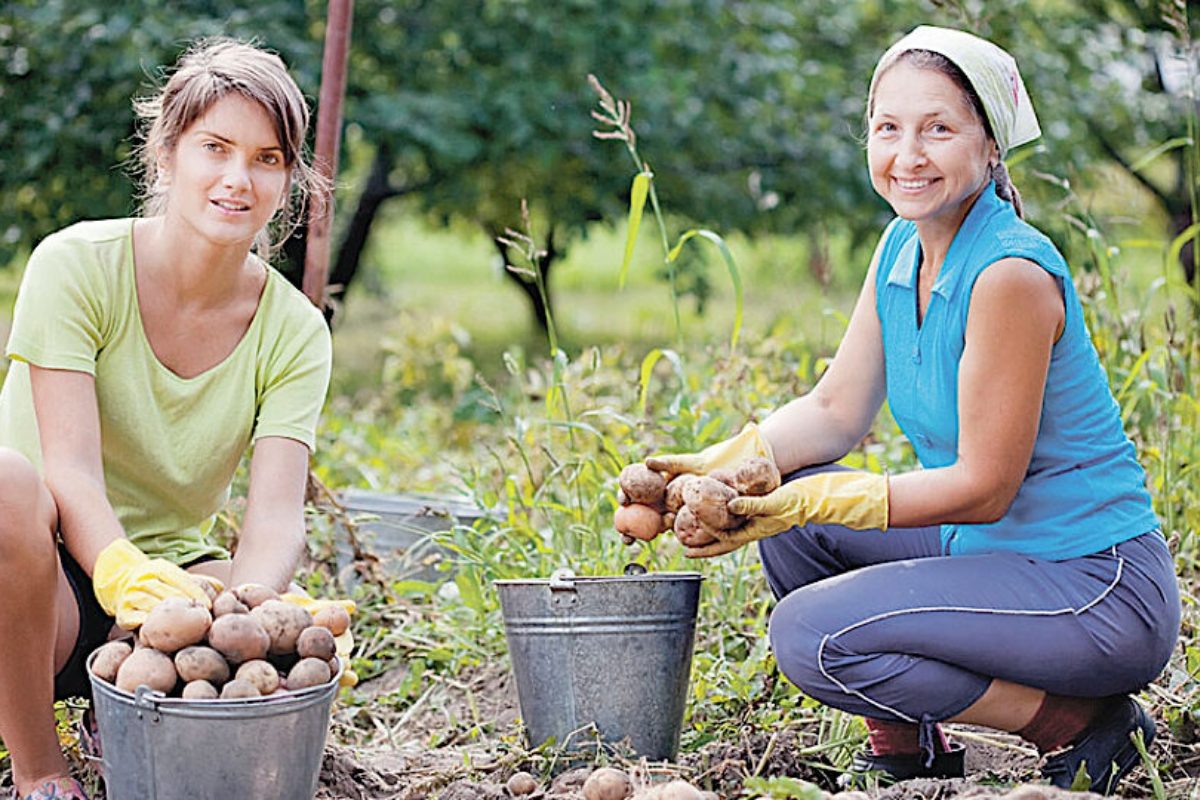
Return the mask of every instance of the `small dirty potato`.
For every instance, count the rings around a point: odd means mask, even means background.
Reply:
[[[245,583],[232,590],[236,598],[250,609],[254,608],[269,600],[278,600],[279,596],[276,591],[264,585],[253,583]]]
[[[675,779],[658,788],[656,795],[656,800],[702,800],[702,792],[685,780],[679,779]]]
[[[270,644],[270,638],[257,619],[252,614],[227,614],[216,619],[210,628],[208,637],[209,645],[233,664],[239,664],[251,660],[265,658]]]
[[[781,486],[781,475],[773,460],[762,457],[756,457],[743,462],[737,469],[734,479],[734,487],[740,494],[759,496],[768,494]]]
[[[614,515],[614,528],[621,533],[645,541],[652,541],[663,529],[663,522],[662,515],[653,508],[640,504],[633,504],[619,507]]]
[[[92,671],[97,677],[110,683],[115,683],[117,672],[121,664],[133,651],[132,645],[126,641],[111,641],[97,648],[97,653],[92,662]]]
[[[316,658],[306,658],[299,661],[289,672],[286,680],[287,688],[292,691],[328,683],[332,676],[330,666],[327,662]]]
[[[280,677],[275,667],[265,660],[254,660],[243,663],[237,670],[234,680],[246,681],[254,685],[260,695],[268,695],[272,693],[279,687]]]
[[[314,624],[301,632],[296,644],[296,651],[301,658],[318,658],[327,662],[336,654],[336,642],[333,634],[328,629]]]
[[[682,493],[684,486],[689,482],[698,476],[690,474],[680,474],[674,478],[668,483],[666,488],[665,503],[666,509],[670,512],[677,512],[685,505]]]
[[[347,630],[350,624],[350,616],[346,609],[338,605],[328,605],[317,610],[313,617],[313,624],[326,628],[335,636],[339,636]]]
[[[219,594],[213,601],[212,610],[212,614],[214,618],[226,615],[232,613],[249,613],[249,607],[242,603],[232,591],[226,591]]]
[[[714,469],[708,476],[732,488],[737,489],[737,474],[734,470],[725,468]]]
[[[627,466],[621,471],[618,480],[620,488],[630,503],[641,504],[649,506],[656,506],[662,502],[665,494],[666,482],[662,475],[641,463],[635,463]]]
[[[279,600],[267,600],[251,610],[251,615],[257,619],[270,638],[269,652],[273,654],[281,654],[295,651],[298,638],[303,630],[313,624],[312,616],[308,611],[296,605]]]
[[[527,795],[532,793],[538,788],[538,783],[534,776],[527,772],[519,771],[510,776],[506,783],[506,787],[510,795],[517,796]]]
[[[626,773],[621,770],[610,767],[602,767],[593,771],[583,784],[582,791],[585,800],[624,800],[632,794],[633,789],[631,780]]]
[[[210,612],[195,601],[178,597],[171,597],[163,600],[152,608],[139,632],[139,637],[144,644],[166,653],[173,653],[184,647],[195,644],[203,640],[212,621]]]
[[[220,696],[221,699],[242,699],[258,697],[261,696],[254,684],[246,680],[234,679],[225,684],[221,691]]]
[[[175,667],[181,679],[187,683],[205,681],[215,685],[224,684],[229,678],[230,672],[228,663],[220,653],[210,647],[197,645],[187,647],[176,653],[174,660]]]
[[[737,491],[713,478],[705,476],[696,478],[685,485],[683,492],[684,501],[699,521],[717,530],[728,530],[739,526],[744,520],[730,512],[727,506],[728,502],[738,496]]]
[[[196,680],[187,683],[182,691],[181,696],[183,699],[200,700],[218,699],[219,694],[213,684],[205,680]]]
[[[168,655],[149,647],[144,647],[136,650],[126,657],[118,669],[116,684],[118,688],[128,692],[135,692],[139,686],[145,685],[154,690],[168,695],[176,684],[177,676],[173,662]]]

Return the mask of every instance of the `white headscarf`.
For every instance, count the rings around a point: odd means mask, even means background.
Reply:
[[[870,85],[870,96],[873,97],[878,78],[905,52],[912,50],[927,50],[943,55],[961,69],[982,102],[1002,159],[1011,148],[1039,139],[1041,132],[1032,104],[1013,58],[1005,51],[991,42],[962,31],[931,26],[920,26],[891,46],[883,55],[876,66]]]

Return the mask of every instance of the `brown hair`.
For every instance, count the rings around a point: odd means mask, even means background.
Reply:
[[[919,69],[928,69],[941,73],[953,81],[962,92],[966,103],[981,122],[989,139],[995,141],[993,130],[980,97],[962,70],[952,61],[942,54],[922,49],[905,50],[887,69],[904,60]],[[996,194],[1013,205],[1018,217],[1024,218],[1023,202],[1002,160],[998,160],[990,168],[990,176],[996,182]],[[868,102],[868,119],[872,112],[874,99],[872,94]]]
[[[222,37],[198,40],[182,54],[162,87],[151,96],[134,100],[134,109],[139,122],[139,144],[136,150],[144,215],[162,214],[166,205],[166,189],[160,184],[159,158],[174,151],[183,133],[217,101],[234,92],[260,105],[272,120],[289,174],[289,199],[275,219],[255,238],[255,252],[265,259],[294,232],[310,206],[320,207],[328,190],[328,183],[307,161],[304,144],[310,117],[307,102],[279,56],[253,44]]]

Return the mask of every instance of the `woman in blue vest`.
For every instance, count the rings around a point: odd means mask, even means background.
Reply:
[[[779,602],[770,622],[771,642],[783,673],[811,697],[866,718],[870,743],[844,780],[872,771],[892,779],[963,776],[963,748],[947,743],[938,723],[964,722],[1017,733],[1047,755],[1041,771],[1054,785],[1068,787],[1082,765],[1094,791],[1109,792],[1139,758],[1131,736],[1150,742],[1156,727],[1145,709],[1130,697],[1161,673],[1179,633],[1180,605],[1173,565],[1137,460],[1092,344],[1065,260],[1045,236],[1023,220],[1021,202],[1002,161],[1008,150],[1041,134],[1014,59],[995,45],[960,31],[921,27],[888,49],[875,70],[868,99],[868,161],[873,186],[898,214],[882,235],[843,341],[817,387],[734,437],[697,454],[651,457],[646,464],[669,474],[706,472],[767,454],[790,479],[769,496],[731,500],[730,510],[750,516],[748,526],[731,533],[705,532],[682,541],[693,558],[720,555],[757,540],[768,581]],[[862,440],[885,399],[924,468],[888,476],[829,467]]]

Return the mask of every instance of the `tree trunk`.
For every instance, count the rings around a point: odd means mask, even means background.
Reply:
[[[389,146],[381,144],[377,147],[368,178],[341,239],[335,263],[330,273],[329,282],[337,296],[344,297],[356,274],[375,217],[383,202],[402,193],[390,185],[388,178],[392,164]]]

